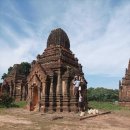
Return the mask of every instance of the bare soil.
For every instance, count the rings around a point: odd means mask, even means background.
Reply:
[[[75,113],[71,112],[70,113],[66,112],[60,113],[61,112],[51,113],[31,112],[28,111],[28,110],[20,108],[11,108],[9,109],[0,109],[0,130],[130,130],[130,110],[124,111],[120,111],[112,112],[111,114],[101,115],[94,117],[81,120],[80,119],[79,113]],[[87,112],[85,116],[89,116],[87,114]]]

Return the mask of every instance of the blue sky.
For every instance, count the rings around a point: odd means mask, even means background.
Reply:
[[[8,68],[14,64],[24,61],[30,62],[35,59],[37,55],[42,53],[46,47],[47,40],[48,36],[52,29],[58,28],[62,28],[67,34],[70,40],[71,48],[72,51],[79,60],[79,62],[83,65],[83,69],[85,76],[88,81],[88,87],[95,87],[118,88],[118,81],[123,77],[125,73],[125,69],[128,65],[128,63],[130,56],[130,0],[0,0],[0,65],[0,78],[4,72],[7,72]]]

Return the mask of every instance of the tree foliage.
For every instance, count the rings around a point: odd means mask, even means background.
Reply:
[[[14,68],[10,66],[8,69],[8,72],[3,74],[1,78],[2,79],[4,80],[11,71],[11,70]]]
[[[28,62],[23,62],[20,64],[21,68],[21,72],[25,75],[27,76],[29,74],[31,66]]]
[[[0,107],[8,107],[6,108],[10,107],[12,107],[10,106],[14,103],[14,99],[11,97],[6,93],[5,93],[1,95],[0,98]]]
[[[8,70],[8,75],[10,73],[13,68],[14,67],[9,67]]]
[[[92,88],[93,87],[89,88],[88,89],[87,95],[88,101],[117,101],[118,99],[118,91],[116,88],[115,90],[111,89],[103,88],[104,87]]]
[[[4,73],[1,78],[2,79],[4,80],[6,78],[7,74],[5,73]]]

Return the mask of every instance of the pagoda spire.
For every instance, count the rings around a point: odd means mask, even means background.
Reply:
[[[129,58],[128,68],[130,68],[130,60]]]
[[[130,58],[129,60],[127,72],[130,73]]]
[[[129,58],[128,67],[129,68],[126,68],[125,76],[123,77],[121,81],[119,81],[119,104],[122,106],[130,106],[130,96],[127,92],[129,91],[130,87],[130,60]]]

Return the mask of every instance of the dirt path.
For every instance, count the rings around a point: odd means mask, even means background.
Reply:
[[[123,113],[119,112],[99,116],[83,120],[80,121],[79,118],[79,114],[71,113],[63,112],[65,113],[59,113],[47,114],[36,112],[30,112],[24,109],[16,109],[12,108],[14,109],[6,109],[0,110],[0,130],[18,130],[16,129],[23,130],[80,130],[78,129],[83,130],[130,130],[130,112]]]

